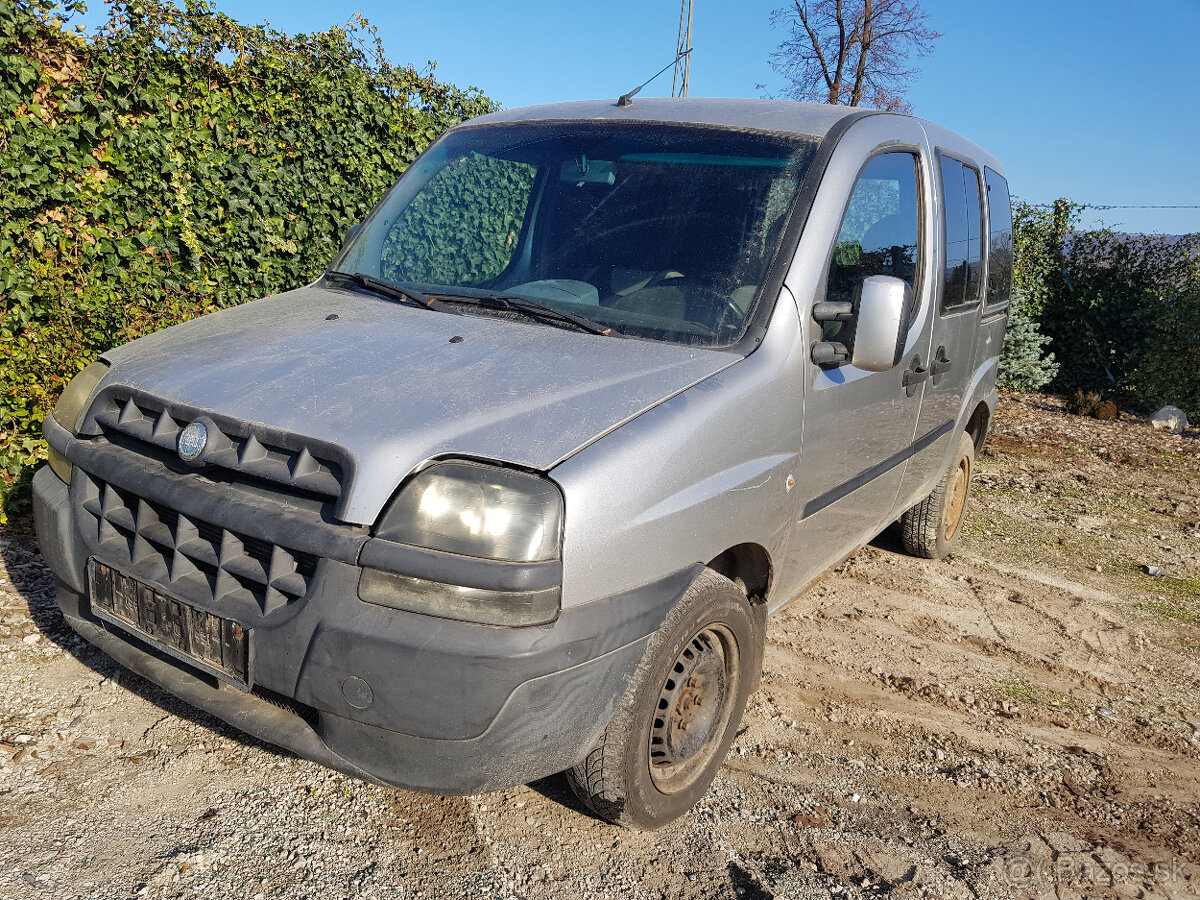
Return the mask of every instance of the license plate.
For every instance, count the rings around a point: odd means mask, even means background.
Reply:
[[[244,689],[248,688],[247,667],[248,647],[247,632],[241,625],[209,613],[163,593],[92,558],[89,562],[91,607],[94,614],[173,656]]]

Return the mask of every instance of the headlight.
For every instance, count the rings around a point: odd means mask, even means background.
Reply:
[[[56,421],[73,435],[77,436],[81,420],[96,389],[109,368],[108,362],[102,360],[91,363],[72,379],[62,393],[51,414]],[[49,463],[54,472],[69,485],[71,478],[71,462],[52,447],[49,450]]]
[[[557,486],[542,476],[477,463],[459,461],[435,464],[418,475],[399,493],[382,515],[369,553],[365,547],[359,591],[362,600],[443,617],[497,625],[528,625],[551,621],[558,613],[561,590],[560,554],[563,511],[563,498]],[[548,571],[558,576],[554,584],[546,584]],[[375,564],[388,560],[386,572]]]
[[[385,512],[376,534],[379,538],[486,559],[531,562],[558,558],[562,515],[562,497],[555,485],[541,476],[469,462],[449,462],[434,465],[420,473],[396,498]]]

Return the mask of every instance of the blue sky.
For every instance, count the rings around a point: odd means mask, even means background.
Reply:
[[[930,26],[943,34],[931,56],[916,61],[922,71],[907,92],[916,114],[959,132],[989,149],[1004,163],[1014,193],[1030,202],[1049,202],[1059,196],[1096,205],[1200,205],[1200,66],[1194,42],[1200,31],[1200,0],[1160,0],[1140,10],[1126,0],[923,0]],[[421,66],[435,59],[439,78],[461,85],[475,85],[507,107],[619,95],[652,75],[672,58],[679,24],[679,0],[609,0],[586,4],[547,0],[523,0],[422,3],[370,0],[336,3],[307,0],[215,0],[218,8],[245,23],[266,22],[289,33],[321,30],[361,13],[377,27],[392,61]],[[767,59],[784,34],[770,25],[770,14],[783,0],[694,0],[691,96],[756,97],[783,88]],[[1173,233],[1200,232],[1200,208],[1190,209],[1117,209],[1086,213],[1085,224],[1100,222],[1119,230]],[[641,92],[648,96],[671,94],[670,70]],[[85,22],[103,22],[106,7],[94,0]]]

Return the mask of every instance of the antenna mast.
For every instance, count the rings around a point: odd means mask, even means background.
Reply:
[[[693,10],[693,0],[681,0],[681,9],[679,31],[676,48],[676,58],[671,97],[687,97],[689,92],[691,39]]]

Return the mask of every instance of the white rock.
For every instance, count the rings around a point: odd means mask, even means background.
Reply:
[[[1186,414],[1177,407],[1168,405],[1153,414],[1150,419],[1151,425],[1155,428],[1169,431],[1175,434],[1182,434],[1189,424]]]

